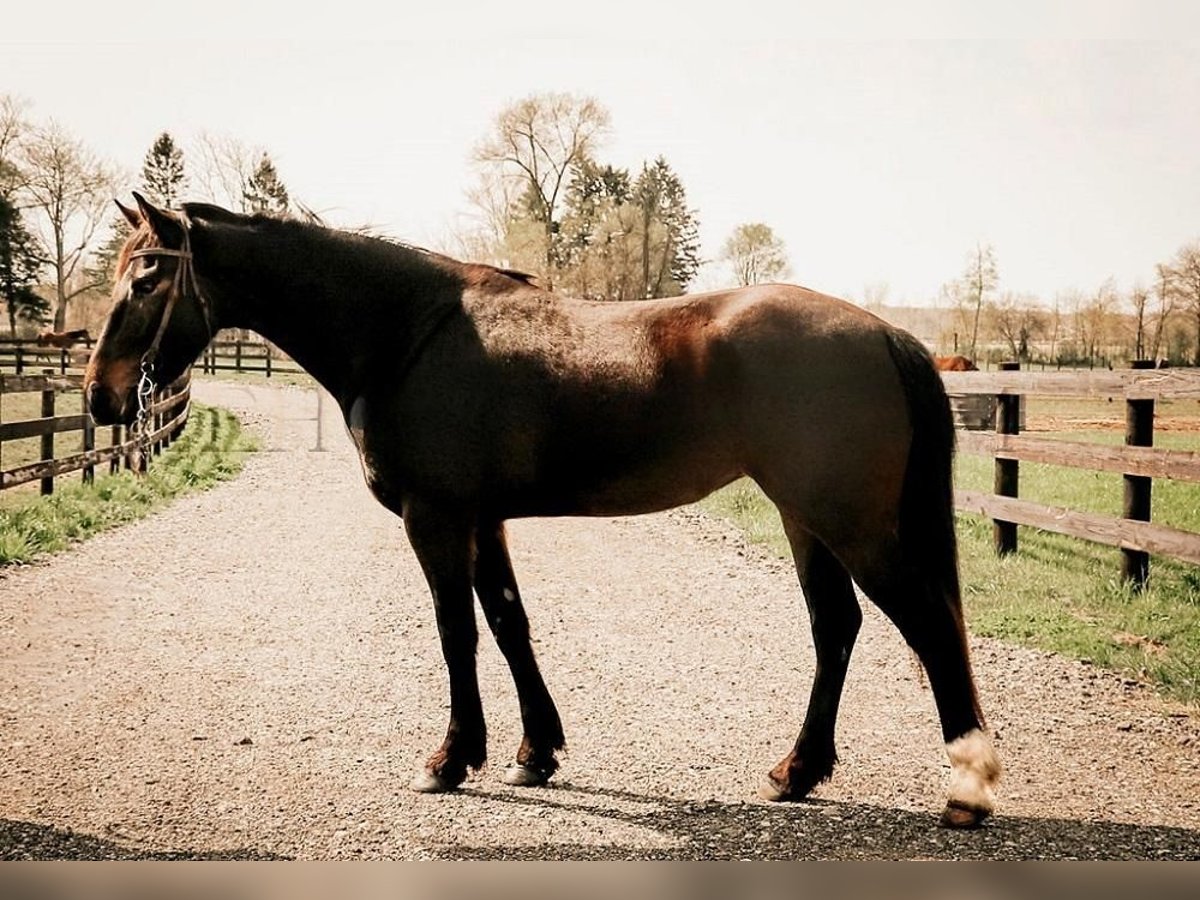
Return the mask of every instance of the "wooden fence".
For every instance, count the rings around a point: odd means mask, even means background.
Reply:
[[[40,451],[38,459],[0,471],[0,491],[34,481],[41,481],[41,494],[52,494],[55,477],[79,470],[87,483],[93,480],[95,467],[107,464],[114,473],[123,465],[144,472],[151,457],[156,456],[177,437],[186,423],[190,409],[190,372],[153,395],[150,409],[150,431],[143,443],[122,426],[96,429],[82,396],[82,374],[58,374],[48,370],[40,375],[18,374],[0,374],[0,469],[3,465],[3,449],[6,442],[40,437]],[[41,394],[40,418],[4,421],[4,398],[29,393]],[[55,434],[82,432],[82,451],[63,456],[55,456]],[[69,396],[79,411],[65,414],[60,400]],[[105,432],[101,445],[97,446],[97,431]]]
[[[994,493],[956,491],[956,508],[993,518],[996,551],[1006,553],[1017,551],[1017,525],[1024,525],[1121,548],[1123,576],[1141,588],[1149,573],[1149,554],[1161,555],[1200,565],[1200,535],[1150,523],[1152,479],[1161,478],[1200,483],[1200,452],[1153,448],[1155,401],[1170,399],[1200,399],[1200,369],[1028,373],[1021,371],[941,373],[950,396],[979,395],[995,397],[995,434],[959,430],[960,451],[993,456],[995,467]],[[1020,435],[1023,398],[1027,396],[1122,399],[1126,414],[1125,446],[1109,446]],[[1124,508],[1119,518],[1072,510],[1019,499],[1019,461],[1036,462],[1119,474],[1124,482]]]
[[[218,339],[209,344],[198,363],[202,372],[208,374],[224,371],[240,373],[257,373],[269,377],[280,374],[306,374],[292,360],[271,344],[261,341],[224,340]]]
[[[197,365],[204,374],[213,374],[219,372],[256,373],[269,377],[282,374],[305,374],[287,355],[269,343],[259,340],[224,339],[219,335],[205,350]],[[85,368],[91,352],[92,342],[82,343],[70,349],[39,347],[34,340],[0,340],[0,371],[21,374],[28,372],[42,372],[49,366],[61,374]]]
[[[92,342],[82,342],[69,349],[38,346],[35,340],[19,340],[0,340],[0,370],[20,374],[28,372],[43,372],[48,366],[63,375],[70,370],[84,368],[90,355]]]

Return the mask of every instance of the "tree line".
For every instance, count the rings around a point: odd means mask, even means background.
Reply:
[[[462,255],[529,271],[549,287],[584,298],[619,300],[669,296],[685,292],[701,268],[698,213],[688,203],[683,181],[661,154],[634,171],[602,162],[598,155],[611,128],[609,112],[595,100],[566,94],[538,94],[508,105],[497,116],[472,155],[480,179],[468,197],[477,215],[476,225],[455,235]],[[308,211],[291,196],[268,151],[233,138],[202,133],[185,148],[168,131],[158,135],[146,152],[137,176],[103,159],[54,121],[34,121],[25,103],[0,94],[0,296],[13,337],[21,326],[50,324],[63,331],[69,310],[105,303],[111,287],[117,255],[129,232],[124,218],[111,212],[110,200],[133,183],[153,202],[173,208],[186,198],[201,198],[241,212],[284,215]],[[761,222],[738,226],[718,256],[739,285],[783,277],[788,266],[782,242]]]
[[[112,199],[134,182],[149,199],[166,206],[176,207],[190,189],[233,210],[286,215],[295,206],[268,152],[233,139],[201,133],[187,154],[170,133],[162,132],[146,152],[138,177],[103,159],[54,120],[36,121],[29,116],[27,105],[10,96],[0,94],[0,302],[4,306],[11,336],[15,337],[22,322],[64,331],[68,312],[91,297],[103,302],[111,289],[116,256],[129,233],[125,218],[112,212]]]
[[[941,351],[960,353],[976,361],[1007,359],[1063,365],[1112,365],[1115,361],[1149,360],[1176,365],[1200,365],[1200,240],[1182,244],[1170,259],[1156,264],[1151,283],[1138,282],[1122,292],[1111,277],[1090,290],[1060,291],[1049,304],[1030,294],[1001,290],[996,250],[991,245],[979,243],[968,254],[962,274],[942,287],[941,306],[949,308],[949,315],[935,341]]]
[[[631,300],[680,295],[690,286],[705,261],[700,256],[699,213],[689,204],[682,180],[662,154],[642,163],[639,169],[619,168],[599,158],[611,130],[611,115],[596,99],[561,93],[542,93],[520,99],[501,110],[472,154],[478,180],[469,193],[476,223],[454,235],[460,253],[534,274],[543,286],[590,300]],[[739,285],[779,278],[788,268],[782,242],[762,222],[740,225],[725,243],[719,256]]]
[[[477,180],[468,193],[474,220],[452,237],[458,255],[529,272],[548,288],[587,299],[626,300],[671,296],[688,290],[707,261],[723,264],[728,282],[744,285],[787,278],[790,270],[786,248],[768,224],[750,221],[734,228],[712,261],[701,258],[699,213],[689,202],[683,180],[662,154],[627,169],[602,159],[612,120],[607,110],[593,98],[547,92],[506,105],[494,118],[471,154]],[[65,330],[69,310],[107,304],[117,252],[129,234],[124,218],[111,212],[111,199],[134,183],[154,202],[173,208],[186,198],[204,199],[241,212],[285,215],[308,210],[291,195],[269,152],[234,138],[201,133],[184,146],[169,132],[160,133],[148,148],[136,175],[101,158],[53,120],[35,120],[21,100],[0,94],[0,297],[11,336],[29,325]],[[1072,365],[1147,358],[1178,364],[1200,364],[1200,240],[1182,245],[1143,282],[1121,291],[1110,278],[1091,289],[1059,292],[1051,301],[1002,289],[995,249],[981,242],[972,249],[960,275],[944,286],[936,304],[944,310],[936,336],[926,332],[938,350],[958,352],[977,360],[1008,358]],[[872,285],[864,292],[863,305],[879,311],[886,300],[887,285]]]

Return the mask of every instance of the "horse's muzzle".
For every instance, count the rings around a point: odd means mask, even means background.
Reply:
[[[93,381],[84,389],[89,412],[97,425],[131,424],[132,418],[129,414],[130,402],[130,392],[126,390],[124,398],[119,398],[111,391],[102,386],[99,382]]]

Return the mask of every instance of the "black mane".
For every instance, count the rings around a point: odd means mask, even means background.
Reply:
[[[524,286],[537,286],[537,276],[522,271],[484,263],[463,261],[380,232],[371,226],[347,229],[336,228],[325,223],[318,213],[302,206],[302,216],[261,213],[244,214],[234,212],[213,204],[198,202],[182,203],[182,208],[187,217],[221,224],[258,226],[284,224],[311,231],[319,231],[365,241],[382,243],[422,257],[439,269],[455,273],[466,279],[470,270],[494,272]]]

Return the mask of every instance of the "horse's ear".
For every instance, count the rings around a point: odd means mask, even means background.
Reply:
[[[138,205],[139,211],[154,233],[165,246],[177,246],[182,243],[183,235],[182,226],[176,217],[168,211],[158,208],[139,193],[133,192],[134,197]]]
[[[143,221],[139,213],[135,210],[125,206],[117,199],[113,200],[130,226],[135,229],[139,228]]]

